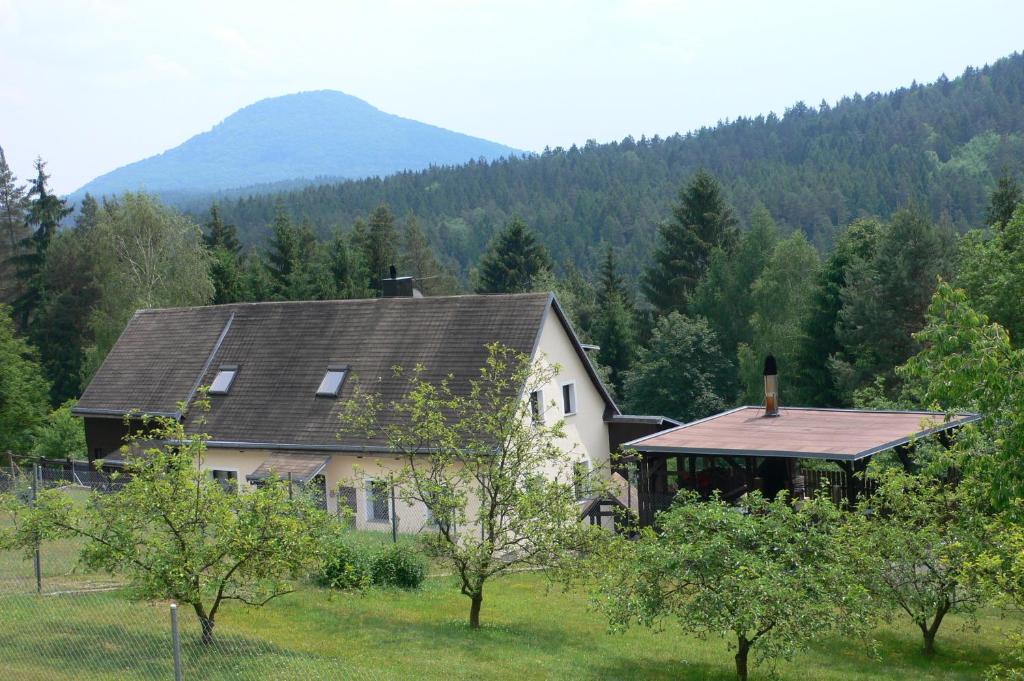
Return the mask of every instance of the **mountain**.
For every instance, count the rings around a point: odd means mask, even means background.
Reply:
[[[92,180],[73,194],[73,198],[88,192],[98,196],[143,188],[162,195],[220,191],[241,187],[318,178],[348,179],[388,175],[392,173],[460,163],[479,158],[494,159],[519,153],[510,147],[385,113],[357,98],[338,91],[322,90],[265,99],[237,111],[214,127],[161,154],[124,166]]]
[[[745,221],[759,202],[786,228],[804,230],[822,249],[828,246],[839,228],[865,213],[886,217],[898,208],[911,204],[959,230],[980,225],[991,188],[1004,167],[1019,174],[1024,168],[1024,55],[1015,54],[983,68],[970,68],[954,80],[942,76],[929,85],[914,84],[885,94],[856,95],[814,107],[799,102],[781,114],[747,117],[663,139],[657,137],[549,150],[537,155],[398,174],[390,177],[329,184],[220,202],[223,216],[237,225],[250,243],[264,238],[278,201],[297,219],[307,217],[324,233],[334,225],[346,226],[384,201],[399,215],[415,214],[437,250],[463,273],[476,261],[491,235],[513,215],[519,215],[536,230],[557,261],[593,271],[607,243],[620,248],[620,261],[634,273],[648,260],[657,224],[667,216],[681,186],[702,166],[716,175],[739,216]],[[191,202],[186,208],[204,220],[208,201]]]

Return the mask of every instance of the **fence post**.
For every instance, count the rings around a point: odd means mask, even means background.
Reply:
[[[390,483],[391,525],[392,523],[392,531],[393,543],[397,543],[398,525],[396,502],[396,497],[395,486],[392,477]]]
[[[41,549],[39,536],[37,532],[35,539],[34,556],[34,568],[36,583],[37,593],[41,594],[42,587],[41,572]],[[41,473],[40,468],[38,463],[34,463],[32,471],[31,498],[33,508],[36,504],[39,481]]]
[[[288,482],[289,500],[293,500],[292,474],[291,471],[288,474]]]
[[[174,672],[175,681],[182,681],[183,676],[182,671],[181,657],[180,638],[178,620],[177,604],[173,602],[170,606],[171,624],[172,641]]]

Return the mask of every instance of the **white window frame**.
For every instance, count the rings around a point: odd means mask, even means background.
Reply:
[[[345,381],[348,377],[349,369],[348,365],[329,365],[326,369],[316,392],[317,397],[335,398],[339,396],[344,386]],[[328,378],[332,374],[341,374],[338,382],[337,389],[333,391],[324,388]]]
[[[235,490],[237,493],[241,489],[240,484],[241,478],[240,471],[237,467],[215,466],[211,466],[206,468],[206,469],[210,476],[210,478],[216,482],[220,483],[215,474],[215,472],[235,473]]]
[[[561,391],[562,411],[565,416],[571,416],[578,413],[578,409],[576,385],[576,380],[563,382],[561,385]],[[565,399],[565,393],[566,387],[570,387],[570,396],[571,410],[566,410]]]
[[[225,395],[229,394],[234,382],[237,378],[239,367],[238,365],[222,365],[218,370],[210,384],[208,391],[209,395]],[[231,376],[226,385],[223,389],[215,389],[214,386],[221,375],[229,372]],[[228,470],[226,469],[218,469],[221,470]]]
[[[383,519],[375,517],[371,487],[376,483],[383,483],[387,486],[388,480],[385,478],[367,478],[363,487],[364,514],[367,523],[373,523],[380,524],[391,523],[391,513],[395,510],[391,506],[390,493],[385,498],[388,517]]]
[[[543,423],[545,410],[543,389],[537,389],[530,392],[527,399],[530,407],[530,413],[533,423]],[[536,401],[534,401],[534,395],[536,395]]]

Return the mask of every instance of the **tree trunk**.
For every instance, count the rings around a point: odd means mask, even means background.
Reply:
[[[471,595],[471,606],[469,622],[471,629],[480,629],[480,613],[483,597],[482,591],[478,591],[477,593]]]
[[[213,632],[215,624],[214,619],[208,616],[204,608],[198,604],[193,604],[194,610],[199,620],[201,627],[201,641],[203,645],[211,645],[213,642]]]
[[[750,647],[750,643],[741,635],[738,639],[738,645],[737,652],[735,656],[736,671],[738,681],[747,681],[748,675],[748,655]]]
[[[923,622],[920,623],[924,641],[924,647],[923,651],[925,655],[930,657],[935,654],[935,639],[939,628],[945,615],[949,609],[949,605],[943,605],[938,608],[935,616],[930,626]]]

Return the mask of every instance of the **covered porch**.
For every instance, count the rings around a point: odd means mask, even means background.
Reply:
[[[905,466],[912,466],[910,452],[916,440],[927,437],[947,437],[952,430],[979,418],[972,414],[959,414],[949,419],[942,413],[918,411],[886,411],[798,408],[782,408],[770,416],[762,407],[744,406],[626,443],[627,463],[635,470],[636,512],[641,526],[653,525],[657,513],[668,508],[679,489],[693,490],[705,498],[717,491],[725,500],[734,500],[755,489],[772,499],[783,490],[798,498],[821,489],[823,482],[835,500],[851,503],[866,492],[861,474],[873,456],[891,450]]]

